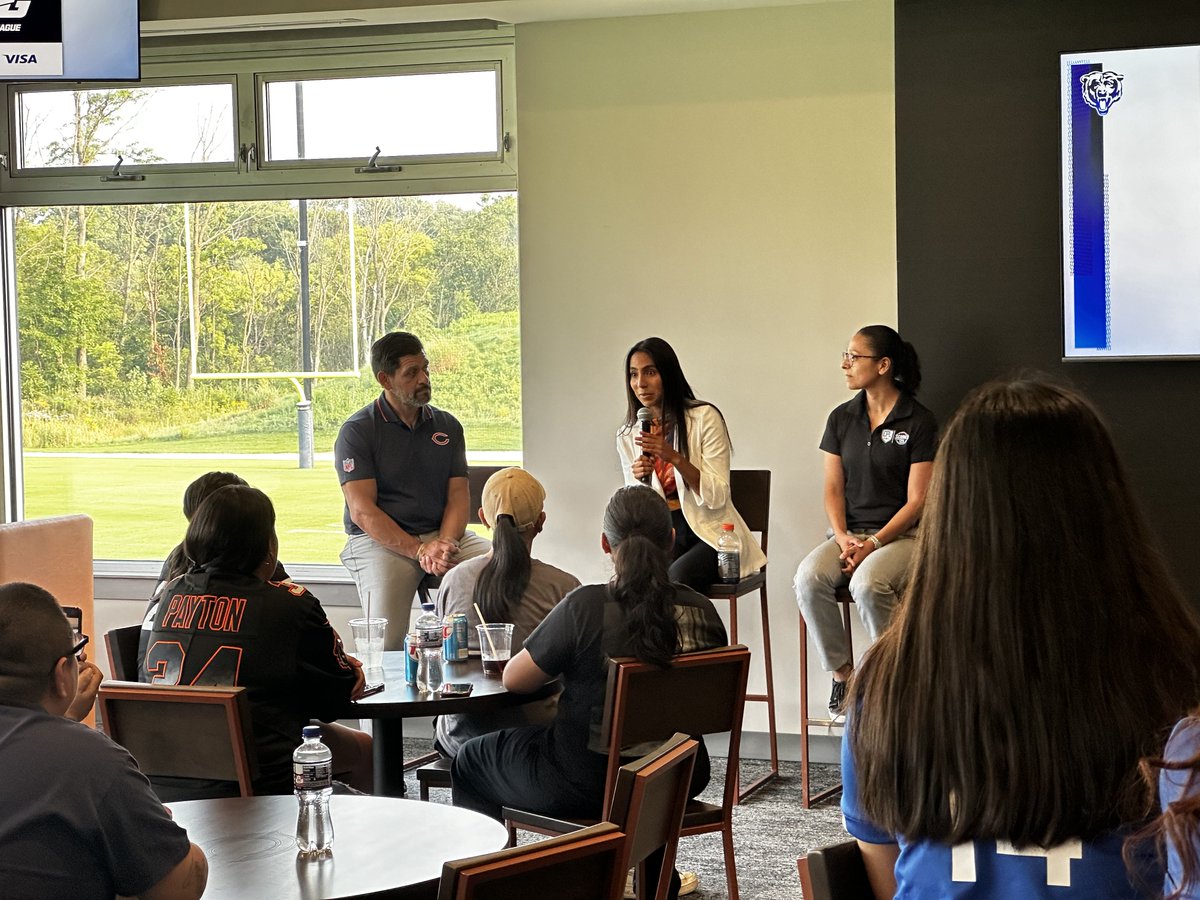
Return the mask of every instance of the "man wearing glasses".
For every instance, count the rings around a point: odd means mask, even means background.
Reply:
[[[0,585],[0,769],[8,774],[0,783],[0,894],[23,898],[140,896],[143,900],[189,900],[200,897],[207,882],[207,862],[200,848],[189,842],[185,831],[174,823],[127,752],[102,734],[74,721],[89,712],[101,679],[95,666],[78,658],[89,641],[85,635],[76,638],[56,599],[43,589],[27,583]]]

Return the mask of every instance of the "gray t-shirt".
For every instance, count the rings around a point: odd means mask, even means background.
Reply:
[[[439,716],[436,725],[437,740],[443,750],[452,756],[456,755],[462,744],[474,737],[506,728],[545,723],[553,720],[557,710],[557,695],[512,708],[484,714]],[[512,618],[514,627],[512,650],[513,656],[522,648],[525,640],[559,601],[581,584],[573,575],[532,558],[530,581]],[[475,627],[480,622],[473,606],[474,589],[480,573],[491,557],[487,555],[464,561],[451,570],[444,578],[436,600],[436,609],[440,616],[460,612],[468,614],[469,647],[478,650],[478,633]],[[450,664],[446,670],[446,681],[453,681],[454,667]]]
[[[161,881],[190,851],[187,833],[173,821],[128,753],[98,731],[43,711],[0,705],[0,764],[6,776],[0,779],[0,895],[35,900],[42,898],[105,898],[139,895]]]
[[[526,639],[561,599],[581,584],[573,575],[535,559],[531,559],[530,580],[519,604],[511,616],[513,625],[512,656],[516,654],[523,646]],[[480,622],[473,603],[474,590],[481,572],[491,559],[491,554],[461,562],[445,575],[435,601],[436,614],[443,616],[455,613],[465,613],[468,617],[468,641],[470,649],[479,650],[478,626]]]

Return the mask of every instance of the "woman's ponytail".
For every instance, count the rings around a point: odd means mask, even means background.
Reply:
[[[512,622],[511,613],[520,602],[529,583],[531,572],[531,559],[528,547],[521,535],[512,516],[504,514],[497,516],[492,536],[492,557],[480,572],[475,586],[473,598],[488,622]]]

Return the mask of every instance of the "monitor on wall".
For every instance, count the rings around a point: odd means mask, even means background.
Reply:
[[[140,74],[138,0],[0,0],[0,81],[136,81]]]
[[[1165,47],[1064,53],[1060,57],[1063,357],[1069,360],[1200,358],[1200,46]]]

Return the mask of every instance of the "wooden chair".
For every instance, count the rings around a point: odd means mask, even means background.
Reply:
[[[439,900],[526,900],[530,897],[553,898],[557,900],[619,900],[623,895],[626,871],[620,866],[625,853],[626,836],[612,823],[600,823],[564,836],[473,858],[446,862],[443,867],[438,896]]]
[[[686,807],[680,832],[682,837],[719,831],[722,835],[729,900],[739,900],[732,829],[732,811],[737,799],[736,768],[739,753],[750,652],[743,645],[677,656],[669,668],[662,669],[631,659],[610,659],[602,736],[608,748],[608,766],[602,810],[612,810],[620,764],[620,748],[652,741],[664,741],[674,733],[697,735],[729,732],[729,745],[722,802],[714,805],[691,799]],[[547,833],[560,833],[561,827],[545,827],[545,817],[512,808],[503,810],[512,843],[518,829]]]
[[[815,795],[811,794],[810,763],[810,728],[816,727],[828,730],[841,723],[827,717],[811,717],[809,713],[808,690],[808,644],[806,623],[801,613],[799,627],[799,645],[801,742],[801,796],[803,808],[807,809],[839,794],[842,789],[841,782]],[[843,627],[852,660],[854,656],[850,607],[855,601],[847,588],[841,587],[835,591],[835,598],[841,607]]]
[[[141,630],[141,625],[133,625],[109,630],[104,636],[111,678],[119,681],[138,682],[137,655]]]
[[[811,851],[797,860],[800,881],[804,900],[875,900],[871,888],[860,849],[856,841],[850,841]]]
[[[766,565],[761,570],[741,579],[737,584],[714,584],[707,591],[711,600],[728,600],[730,605],[730,639],[733,644],[739,643],[738,624],[738,598],[757,590],[759,594],[760,618],[762,625],[763,657],[765,674],[765,694],[747,694],[745,700],[751,702],[764,702],[767,706],[770,764],[768,772],[738,792],[736,800],[740,801],[779,775],[779,762],[767,591]],[[730,474],[731,500],[751,531],[761,533],[760,545],[765,555],[768,545],[771,474],[770,470],[732,470]],[[735,773],[735,783],[740,783],[740,767]]]
[[[145,775],[237,782],[241,796],[253,796],[252,780],[258,774],[248,698],[243,687],[175,687],[107,681],[101,685],[97,702],[105,733],[129,751]]]
[[[692,777],[698,742],[681,733],[675,735],[654,752],[619,769],[608,820],[628,835],[620,872],[637,867],[637,900],[666,900],[674,867],[675,856]],[[661,848],[663,852],[661,868],[657,873],[650,872],[646,859]],[[651,878],[657,875],[651,892]]]

